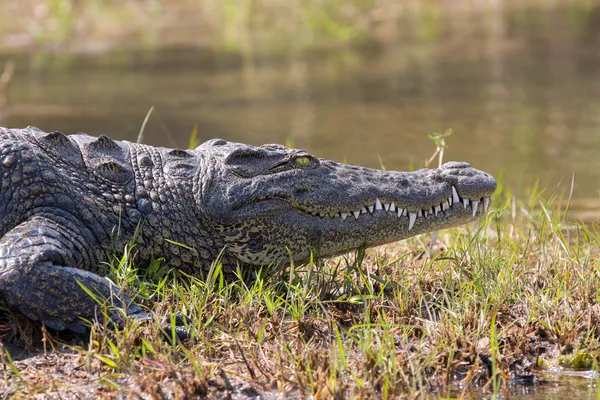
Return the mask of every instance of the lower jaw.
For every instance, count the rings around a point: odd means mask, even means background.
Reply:
[[[400,221],[389,218],[381,219],[375,222],[374,225],[362,230],[359,228],[347,230],[346,235],[334,230],[324,233],[321,249],[328,249],[328,251],[323,251],[321,256],[329,257],[339,255],[362,247],[367,248],[403,240],[410,237],[429,232],[450,228],[469,223],[474,221],[473,217],[463,212],[448,210],[444,215],[421,217],[417,218],[410,231],[408,229],[408,217],[401,217]]]

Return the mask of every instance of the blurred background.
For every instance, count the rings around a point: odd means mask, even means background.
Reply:
[[[462,160],[501,177],[506,185],[526,190],[538,182],[547,192],[569,192],[572,176],[576,172],[574,197],[585,210],[588,200],[597,216],[600,175],[600,1],[589,0],[1,0],[0,9],[0,126],[18,127],[34,125],[46,130],[81,131],[135,141],[148,111],[154,107],[145,129],[144,143],[185,148],[196,126],[199,141],[217,137],[254,144],[281,143],[303,148],[325,158],[372,167],[392,169],[420,168],[435,149],[427,135],[452,129],[444,160]]]

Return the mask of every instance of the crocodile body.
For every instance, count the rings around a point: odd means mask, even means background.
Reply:
[[[425,169],[413,172],[384,171],[341,164],[318,158],[306,152],[275,145],[253,146],[213,139],[192,150],[169,149],[79,134],[67,136],[59,132],[47,133],[30,126],[25,129],[0,129],[0,299],[32,320],[40,320],[53,329],[83,331],[82,318],[94,318],[97,304],[81,286],[125,309],[129,315],[142,317],[145,313],[103,277],[97,267],[108,260],[113,250],[121,250],[130,242],[136,243],[136,262],[143,265],[162,257],[168,265],[190,274],[200,275],[219,256],[225,271],[232,271],[239,265],[271,265],[289,262],[290,256],[298,263],[306,262],[311,256],[330,257],[354,249],[387,243],[425,232],[468,223],[485,212],[496,186],[493,177],[464,163],[448,163],[437,169]]]

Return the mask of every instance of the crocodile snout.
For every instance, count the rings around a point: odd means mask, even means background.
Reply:
[[[489,174],[480,170],[471,167],[469,163],[463,162],[449,162],[442,165],[439,169],[444,180],[454,186],[461,198],[466,197],[471,199],[488,198],[492,196],[497,187],[496,180]]]

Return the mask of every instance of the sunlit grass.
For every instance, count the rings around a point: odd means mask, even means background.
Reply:
[[[363,35],[371,28],[374,13],[381,12],[382,8],[388,9],[387,18],[399,16],[402,7],[394,2],[388,4],[370,0],[343,1],[339,0],[291,0],[287,1],[271,0],[209,0],[205,1],[187,0],[153,0],[143,1],[121,0],[25,0],[20,3],[0,5],[0,36],[4,33],[28,34],[36,43],[66,43],[80,40],[95,41],[122,39],[128,41],[132,39],[148,45],[175,35],[169,40],[186,41],[185,37],[202,35],[205,45],[237,49],[247,47],[249,40],[281,48],[292,40],[300,48],[348,41]],[[179,33],[180,27],[189,27]]]
[[[567,223],[556,199],[544,199],[535,189],[522,201],[501,189],[489,214],[477,224],[411,239],[373,250],[363,255],[353,255],[267,274],[267,270],[256,271],[253,279],[226,281],[218,261],[204,277],[174,277],[155,263],[147,274],[131,265],[132,247],[111,264],[110,277],[156,315],[155,322],[142,324],[129,320],[121,331],[94,324],[88,344],[72,348],[86,360],[88,371],[102,377],[98,382],[109,392],[137,393],[210,394],[248,382],[257,390],[321,397],[384,398],[410,393],[414,395],[453,389],[455,394],[473,387],[502,394],[509,381],[557,365],[595,369],[600,355],[598,262],[599,238],[596,228]],[[16,374],[18,363],[11,363],[3,389],[22,394],[53,382],[52,376]],[[178,312],[191,318],[191,340],[180,344],[168,329],[163,333],[161,323]]]

